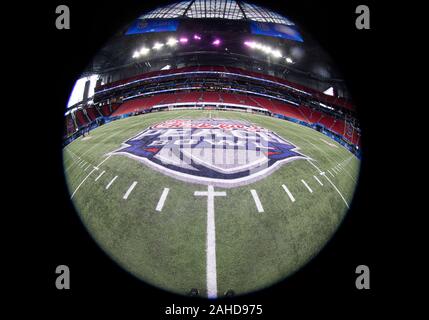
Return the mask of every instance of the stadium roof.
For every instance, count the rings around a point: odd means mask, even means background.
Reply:
[[[262,22],[274,23],[288,25],[293,25],[295,24],[285,17],[268,9],[256,5],[241,1],[229,0],[191,0],[178,2],[155,9],[141,16],[140,19],[188,18],[211,18],[237,20],[248,20]]]

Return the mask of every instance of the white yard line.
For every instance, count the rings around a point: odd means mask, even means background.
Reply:
[[[318,176],[317,178],[314,174],[313,176],[318,183],[322,186],[323,186],[323,184],[318,178]]]
[[[70,154],[73,161],[76,161],[77,157],[72,151],[66,148],[64,149]]]
[[[333,173],[331,171],[327,170],[328,173],[333,177],[335,177]]]
[[[349,205],[344,197],[337,187],[335,185],[324,172],[317,167],[311,160],[307,160],[310,164],[318,170],[320,174],[324,176],[337,192],[340,196],[346,205],[348,209],[349,207]]]
[[[89,173],[81,182],[72,194],[71,196],[71,200],[73,198],[76,193],[83,184],[87,179],[96,169],[94,168],[93,170],[89,172]]]
[[[126,192],[123,197],[124,200],[128,199],[128,197],[131,193],[137,184],[137,181],[134,181],[130,186]]]
[[[74,191],[71,196],[72,199],[73,197],[79,189],[87,179],[94,171],[98,170],[101,165],[110,158],[110,155],[108,156],[88,173],[88,174],[82,181]]]
[[[251,192],[251,193],[257,208],[258,212],[264,212],[264,210],[258,195],[256,191],[256,190],[253,189],[249,191]]]
[[[207,196],[207,236],[206,251],[207,255],[206,262],[206,272],[207,290],[208,298],[217,298],[217,282],[216,259],[216,245],[215,224],[214,196],[226,196],[226,192],[214,192],[213,186],[209,185],[207,191],[195,191],[194,196]]]
[[[295,202],[295,198],[294,197],[287,187],[285,187],[287,186],[283,184],[282,186],[284,190],[285,191],[292,202]]]
[[[156,207],[156,211],[157,211],[161,212],[164,205],[164,204],[169,192],[169,188],[164,188],[163,192],[162,193],[160,198]]]
[[[137,126],[142,125],[140,122],[137,123],[123,129],[120,129],[115,132],[112,134],[106,137],[105,138],[106,133],[99,134],[101,135],[96,138],[103,137],[103,139],[102,139],[93,145],[82,154],[80,155],[83,156],[96,147],[101,143],[117,135]]]
[[[68,149],[64,149],[71,155],[73,162],[71,164],[66,167],[64,171],[66,172],[71,169],[74,165],[79,165],[80,161],[81,161],[80,157],[79,157],[76,155],[71,151]]]
[[[110,187],[113,183],[118,177],[119,176],[115,176],[106,186],[105,190],[106,188],[106,190],[110,188]]]
[[[96,177],[95,181],[97,181],[105,172],[106,171],[102,171],[99,176]]]
[[[313,194],[313,191],[306,182],[306,180],[305,182],[302,178],[301,181],[311,194],[312,192]]]
[[[339,190],[329,178],[329,177],[326,176],[328,175],[324,175],[325,177],[328,181],[334,188],[340,196],[346,205],[348,209],[349,207],[349,206],[346,200],[342,194]]]
[[[307,139],[301,136],[298,137],[310,144],[321,152],[326,155],[326,157],[330,159],[331,162],[338,164],[334,158],[328,153],[318,147]],[[334,149],[331,149],[333,153],[342,158],[344,156],[341,154],[339,154],[339,151]],[[347,169],[345,169],[346,174],[355,182],[356,182],[356,179],[349,173]],[[352,156],[349,158],[342,161],[345,161],[350,160],[354,157]],[[305,136],[310,137],[308,138],[314,139],[312,136],[305,134]],[[349,152],[351,152],[346,149],[343,149]],[[296,135],[295,133],[292,134]],[[340,146],[343,148],[345,147]]]

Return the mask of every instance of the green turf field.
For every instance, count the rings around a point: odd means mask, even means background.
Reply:
[[[198,288],[202,295],[207,295],[207,258],[206,254],[207,228],[207,197],[194,197],[194,191],[207,191],[207,186],[183,182],[162,174],[135,160],[121,155],[106,157],[108,153],[119,148],[121,143],[152,125],[173,118],[191,119],[210,118],[245,120],[273,131],[300,148],[300,152],[314,160],[300,159],[287,163],[266,178],[245,186],[214,190],[227,192],[225,197],[215,197],[216,274],[218,297],[230,288],[238,294],[256,290],[270,285],[288,276],[316,255],[335,231],[346,213],[351,201],[358,176],[360,161],[342,146],[320,133],[313,130],[287,121],[265,116],[238,112],[191,110],[182,110],[147,114],[118,120],[96,129],[86,138],[80,137],[64,149],[64,167],[70,193],[82,220],[98,243],[111,257],[127,270],[148,283],[177,293],[186,294],[193,288]],[[161,212],[155,210],[165,187],[169,192]],[[257,191],[263,211],[259,213],[250,189]],[[125,194],[133,182],[137,183],[125,200]],[[295,201],[291,200],[282,185],[286,186]]]

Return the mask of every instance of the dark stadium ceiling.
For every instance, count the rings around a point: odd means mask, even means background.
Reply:
[[[276,75],[283,76],[295,74],[300,77],[307,77],[313,81],[324,81],[343,84],[342,75],[335,67],[330,57],[311,36],[284,16],[267,9],[243,1],[221,0],[192,0],[179,2],[158,8],[140,16],[138,21],[147,21],[159,19],[164,21],[175,20],[180,20],[179,28],[174,32],[152,32],[127,35],[126,32],[133,22],[117,33],[112,38],[98,53],[88,66],[83,75],[116,73],[116,77],[126,77],[129,69],[133,66],[141,72],[149,71],[166,65],[178,65],[179,60],[187,65],[221,64],[225,59],[229,59],[229,64],[235,60],[247,64],[249,59],[254,60],[253,71],[264,72],[271,68],[277,68]],[[249,24],[253,21],[293,26],[299,30],[305,41],[301,42],[267,36],[251,34]],[[165,45],[162,50],[151,50],[151,53],[138,59],[133,59],[133,53],[143,47],[152,48],[158,42],[165,43],[174,36],[177,40],[184,36],[188,37],[190,41],[186,45],[179,43],[174,49]],[[280,59],[268,58],[256,50],[246,47],[245,42],[255,41],[281,51],[284,56]],[[211,45],[214,36],[221,38],[222,45],[218,47]],[[206,42],[202,41],[198,44],[191,38],[196,33],[200,34]],[[218,53],[218,59],[212,54]]]
[[[275,23],[289,25],[294,25],[291,21],[275,12],[259,6],[242,1],[224,0],[192,0],[190,1],[183,1],[171,4],[151,11],[141,16],[140,19],[167,18],[204,18],[202,19],[212,18],[236,20],[249,20],[253,21]]]

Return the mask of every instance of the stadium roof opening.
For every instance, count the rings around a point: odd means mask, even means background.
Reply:
[[[260,22],[274,23],[288,25],[293,25],[295,24],[285,17],[268,9],[256,5],[241,1],[227,0],[192,0],[190,1],[182,1],[158,8],[147,13],[141,16],[140,19],[154,19],[187,18],[211,18],[237,20],[248,20]]]

